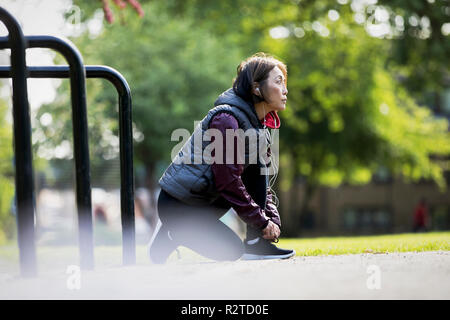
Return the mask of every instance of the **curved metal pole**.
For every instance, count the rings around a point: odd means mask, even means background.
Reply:
[[[32,161],[31,140],[31,126],[27,91],[26,58],[25,51],[27,44],[19,24],[14,17],[0,6],[0,19],[5,25],[8,30],[9,36],[8,45],[11,49],[11,70],[13,94],[13,119],[15,167],[15,177],[17,212],[18,243],[19,249],[21,276],[35,276],[37,273],[35,241],[34,218],[34,202],[33,198],[34,190]]]
[[[132,124],[132,115],[131,92],[127,82],[123,76],[113,68],[102,66],[89,66],[85,68],[89,77],[100,77],[109,80],[116,88],[119,94],[119,119],[120,151],[121,173],[121,210],[122,228],[123,250],[123,264],[136,264],[135,243],[135,228],[134,205],[134,185],[133,162],[133,147]]]
[[[121,210],[122,230],[123,252],[123,265],[136,264],[135,243],[134,197],[133,153],[131,91],[125,78],[119,72],[112,68],[104,66],[85,66],[87,78],[103,78],[111,82],[115,87],[119,94],[119,124],[121,183]],[[69,78],[69,67],[65,66],[40,66],[38,67],[28,67],[29,78]],[[0,66],[0,78],[11,78],[10,67],[6,66]]]
[[[65,57],[69,65],[69,70],[71,86],[72,115],[75,163],[76,173],[76,199],[78,214],[80,261],[80,267],[85,270],[92,270],[94,267],[94,252],[93,229],[92,212],[89,151],[88,138],[87,112],[86,99],[85,76],[85,70],[81,55],[77,49],[70,41],[51,36],[27,36],[28,44],[28,48],[48,48],[57,51]]]
[[[87,115],[85,79],[85,70],[81,55],[77,49],[69,40],[65,40],[52,36],[27,36],[28,48],[47,48],[55,50],[64,56],[69,65],[69,72],[71,84],[72,117],[73,127],[74,151],[76,174],[76,199],[78,214],[80,261],[81,268],[85,270],[92,270],[94,267],[94,252],[93,231],[92,212],[89,155]],[[0,37],[0,48],[8,48],[8,38]]]

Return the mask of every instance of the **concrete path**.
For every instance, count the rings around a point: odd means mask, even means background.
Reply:
[[[240,300],[279,299],[450,299],[450,251],[433,252],[377,254],[368,254],[329,256],[297,257],[285,260],[221,262],[171,262],[163,266],[155,265],[139,265],[128,267],[117,267],[103,268],[93,271],[77,273],[77,268],[65,270],[42,272],[37,279],[25,279],[6,273],[0,273],[0,299],[236,299]]]

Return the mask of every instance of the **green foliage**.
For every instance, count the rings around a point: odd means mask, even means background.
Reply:
[[[449,77],[450,61],[449,57],[450,51],[450,42],[447,35],[442,33],[442,25],[449,22],[450,8],[448,1],[396,0],[382,0],[377,3],[389,11],[389,24],[398,31],[392,42],[393,46],[389,60],[398,73],[403,77],[405,86],[416,99],[422,99],[421,94],[427,90],[443,89],[445,82],[445,77]]]
[[[7,238],[11,238],[14,233],[14,218],[11,213],[11,207],[14,194],[13,171],[13,156],[12,133],[12,126],[7,123],[5,119],[6,113],[8,109],[6,102],[0,99],[0,244],[6,241]]]
[[[346,21],[342,18],[333,24],[322,21],[322,25],[330,30],[330,37],[324,37],[311,30],[307,32],[303,38],[291,37],[279,41],[282,45],[272,44],[272,51],[285,58],[289,68],[289,101],[286,110],[280,114],[285,125],[280,133],[284,141],[291,141],[280,149],[288,148],[297,160],[297,169],[301,175],[309,177],[309,181],[314,184],[320,183],[337,186],[344,181],[351,181],[361,174],[361,168],[366,168],[374,159],[377,150],[382,141],[376,136],[373,121],[374,109],[369,99],[373,85],[373,75],[380,59],[378,52],[382,49],[383,43],[366,37],[364,30],[352,29],[353,36],[347,35]],[[362,174],[363,182],[368,182],[367,176]],[[281,48],[279,53],[277,48]]]
[[[393,175],[400,174],[409,179],[417,180],[423,178],[434,180],[441,188],[446,188],[442,173],[442,168],[430,159],[435,155],[446,155],[450,153],[448,122],[433,117],[428,108],[418,106],[410,96],[394,78],[398,75],[384,65],[390,54],[391,43],[387,40],[369,36],[365,28],[354,21],[354,13],[349,6],[338,6],[325,1],[299,5],[295,20],[281,24],[292,30],[289,37],[274,40],[267,35],[263,42],[268,51],[283,57],[289,68],[289,98],[286,110],[280,114],[283,126],[280,133],[283,152],[288,151],[294,159],[296,173],[307,177],[309,184],[337,186],[342,183],[361,184],[367,183],[381,166],[388,168]],[[339,19],[332,21],[327,14],[332,9],[339,9]],[[285,189],[290,185],[285,183]]]
[[[232,1],[171,0],[166,2],[142,1],[146,15],[141,20],[132,12],[121,11],[121,24],[105,25],[106,29],[98,38],[92,39],[86,34],[75,41],[88,64],[104,64],[112,66],[124,74],[132,87],[135,124],[144,138],[136,144],[137,160],[153,166],[160,161],[169,161],[170,147],[166,142],[172,130],[181,127],[192,129],[192,120],[199,120],[211,106],[218,93],[229,86],[238,62],[256,51],[268,51],[287,63],[289,71],[289,97],[287,109],[280,114],[284,129],[280,131],[282,162],[289,165],[288,177],[303,176],[311,186],[322,184],[336,186],[342,183],[363,184],[370,181],[374,173],[382,167],[412,180],[423,178],[434,180],[441,188],[445,187],[442,170],[433,160],[433,156],[450,154],[448,122],[434,117],[427,108],[418,105],[419,98],[430,89],[439,90],[442,86],[441,76],[448,72],[448,41],[439,30],[447,19],[444,3],[425,4],[420,1],[382,1],[372,6],[350,1],[343,5],[331,0],[307,1],[236,0]],[[94,110],[103,103],[108,109],[116,100],[114,91],[102,84],[95,84],[88,92],[89,106]],[[90,121],[93,135],[102,141],[105,123],[116,134],[117,128],[112,125],[112,112],[99,108]],[[74,1],[86,11],[85,19],[89,18],[100,5],[85,1]],[[388,23],[390,31],[380,36],[374,35],[368,22],[378,24]],[[275,40],[270,32],[281,25],[289,35]],[[414,26],[410,17],[419,18],[419,25]],[[427,20],[432,33],[425,37]],[[290,183],[283,183],[286,189]]]
[[[73,159],[72,115],[70,95],[70,80],[63,80],[58,90],[57,98],[51,103],[42,105],[37,111],[35,117],[36,120],[33,126],[33,148],[36,156],[34,161],[44,159],[49,161],[51,167],[57,167],[65,171],[71,171],[67,166],[69,163],[64,159]],[[87,104],[90,156],[92,168],[101,168],[105,160],[116,158],[118,156],[119,146],[118,136],[117,94],[114,88],[104,80],[92,79],[87,79],[86,83],[87,91]],[[97,97],[100,92],[104,93],[103,97]],[[36,171],[40,168],[35,166]]]
[[[448,121],[434,117],[428,108],[419,107],[407,93],[395,83],[386,72],[379,70],[375,76],[375,85],[373,89],[373,99],[378,102],[379,113],[375,119],[377,132],[386,143],[387,150],[382,148],[379,153],[380,159],[391,171],[404,177],[408,180],[417,181],[422,178],[435,181],[442,190],[447,186],[443,175],[443,169],[433,160],[433,156],[446,155],[450,154],[450,135],[448,131]]]
[[[235,67],[240,61],[240,56],[235,48],[227,46],[227,37],[212,36],[208,30],[197,28],[195,19],[188,18],[175,20],[168,14],[164,3],[154,2],[144,6],[146,14],[142,19],[134,18],[126,18],[126,25],[117,24],[105,25],[104,32],[94,39],[87,33],[73,40],[83,55],[85,64],[103,64],[113,67],[124,75],[132,89],[133,115],[136,132],[135,154],[136,160],[144,162],[146,166],[154,167],[159,161],[169,162],[171,149],[178,141],[169,143],[171,132],[177,128],[185,128],[193,132],[194,120],[201,120],[220,93],[231,86],[231,81],[235,73]],[[107,150],[112,145],[105,136],[105,130],[117,135],[117,95],[111,85],[99,80],[88,80],[87,90],[88,96],[89,124],[92,158],[100,159],[98,165],[101,166],[101,156],[112,155],[115,150]],[[53,114],[53,125],[45,129],[42,125],[36,130],[43,130],[44,136],[49,137],[49,130],[54,131],[55,139],[47,139],[40,142],[42,146],[49,144],[48,148],[58,146],[62,141],[70,139],[71,133],[70,113],[68,111],[69,102],[68,83],[61,87],[58,100],[39,111],[38,119],[45,113]],[[127,16],[135,13],[123,12]]]
[[[417,1],[386,1],[377,6],[349,1],[344,6],[334,1],[251,1],[213,2],[202,0],[184,1],[173,10],[178,16],[195,15],[199,21],[199,25],[216,32],[229,34],[238,33],[236,44],[246,49],[271,52],[287,63],[289,71],[289,97],[287,109],[280,114],[284,129],[280,131],[281,152],[292,156],[292,161],[285,156],[281,161],[295,168],[283,177],[304,176],[310,184],[337,186],[342,183],[363,184],[370,181],[373,174],[381,168],[388,168],[393,175],[400,174],[409,179],[416,180],[423,178],[434,180],[442,189],[445,185],[441,167],[431,160],[435,155],[449,155],[448,121],[436,119],[427,108],[417,104],[428,90],[442,88],[442,74],[448,72],[448,42],[442,35],[440,28],[446,20],[444,4],[422,4]],[[383,35],[374,35],[369,24],[380,25],[389,23],[389,32]],[[270,34],[271,28],[282,26],[289,36],[274,40]],[[433,34],[424,40],[424,29],[428,18]],[[409,56],[404,59],[398,59],[398,48],[403,48]],[[409,21],[419,16],[419,26],[412,26]],[[403,30],[399,24],[399,14],[404,22]],[[291,183],[284,181],[283,185],[288,188]],[[358,14],[363,18],[359,21],[354,17]],[[431,70],[430,74],[416,70]],[[387,12],[387,18],[379,14]]]

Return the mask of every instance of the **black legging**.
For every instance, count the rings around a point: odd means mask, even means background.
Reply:
[[[165,191],[161,190],[158,200],[158,210],[160,219],[165,230],[169,230],[170,236],[177,245],[185,246],[201,255],[214,260],[236,260],[240,258],[244,252],[243,243],[237,234],[226,225],[219,220],[228,210],[226,207],[212,206],[194,206],[186,204],[173,197]]]
[[[170,235],[176,243],[187,247],[206,257],[216,260],[235,260],[240,258],[244,251],[243,243],[236,233],[219,220],[232,206],[225,199],[221,197],[211,206],[193,206],[185,204],[172,196],[162,189],[158,200],[158,209],[160,219],[164,227],[170,231]],[[260,169],[258,165],[252,164],[243,173],[241,177],[247,191],[254,200],[261,208],[265,208],[266,200],[267,177],[260,174]],[[246,238],[250,240],[262,235],[261,231],[253,228],[248,224]]]

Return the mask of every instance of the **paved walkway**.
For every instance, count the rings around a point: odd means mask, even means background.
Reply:
[[[6,273],[0,273],[0,299],[252,299],[440,299],[450,299],[450,252],[446,251],[435,252],[348,255],[332,256],[297,257],[285,260],[220,262],[171,262],[165,266],[151,265],[139,265],[128,267],[113,267],[84,272],[78,278],[76,273],[66,274],[67,270],[42,272],[37,279],[25,279]]]

